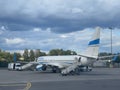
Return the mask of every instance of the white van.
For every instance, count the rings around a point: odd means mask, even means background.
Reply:
[[[8,66],[8,70],[21,70],[21,63],[9,63]]]

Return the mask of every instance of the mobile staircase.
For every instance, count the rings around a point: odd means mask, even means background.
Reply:
[[[30,62],[22,66],[21,65],[21,70],[24,70],[29,69],[33,66],[34,66],[36,62],[34,61],[32,62]]]
[[[78,59],[78,61],[67,67],[61,71],[62,76],[71,75],[77,74],[78,76],[80,74],[80,70],[79,65],[80,67],[81,63]]]

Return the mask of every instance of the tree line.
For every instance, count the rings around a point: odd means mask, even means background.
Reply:
[[[18,53],[14,52],[16,53],[10,53],[11,52],[2,51],[0,48],[0,61],[13,62],[14,60],[14,54],[16,55],[16,60],[19,61],[25,61],[30,62],[28,61],[33,61],[37,58],[41,56],[45,56],[50,55],[50,56],[57,55],[74,55],[78,54],[74,51],[69,50],[57,49],[53,49],[48,52],[49,53],[43,52],[39,49],[33,50],[31,50],[25,49],[23,53],[24,54]]]
[[[6,66],[6,63],[13,62],[14,60],[14,54],[16,54],[16,60],[19,61],[23,61],[24,63],[24,61],[28,62],[33,61],[39,57],[42,56],[47,56],[50,55],[48,56],[59,55],[76,55],[78,54],[74,51],[69,50],[57,49],[53,49],[51,50],[47,53],[40,50],[41,49],[31,50],[25,49],[23,53],[24,54],[19,53],[15,53],[17,52],[13,53],[7,52],[0,49],[0,67],[1,65],[1,61],[2,63],[3,67],[5,63]],[[112,54],[110,53],[102,52],[98,55],[101,56],[108,56]],[[119,56],[116,61],[118,63],[120,63],[120,56]],[[105,58],[107,60],[111,58]]]

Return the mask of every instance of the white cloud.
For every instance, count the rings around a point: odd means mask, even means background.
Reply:
[[[84,12],[82,9],[78,8],[73,8],[72,11],[73,14],[83,14]]]
[[[40,28],[34,28],[33,31],[35,32],[39,32],[43,30]]]
[[[49,26],[46,30],[46,32],[52,33],[51,32],[51,28]]]
[[[45,32],[50,33],[51,32],[51,28],[47,27],[49,28],[44,29],[40,28],[33,28],[33,32],[40,32],[44,33]]]
[[[46,28],[50,27],[53,28],[49,31],[64,32],[69,32],[73,31],[78,30],[81,28],[83,29],[84,28],[94,27],[97,25],[108,27],[109,26],[119,26],[119,22],[120,16],[119,17],[120,12],[119,8],[120,4],[120,1],[118,0],[50,0],[52,1],[46,0],[29,0],[29,2],[26,0],[11,0],[13,1],[7,0],[1,0],[0,3],[0,12],[4,12],[5,13],[0,13],[0,18],[4,19],[4,20],[8,25],[8,21],[16,24],[16,22],[22,26],[23,25],[31,26],[36,27],[41,27]],[[33,31],[38,32],[41,30],[38,28],[37,28]],[[11,26],[16,30],[17,30],[21,28],[16,29],[15,26]],[[1,19],[0,21],[2,21]],[[16,26],[17,28],[17,25]],[[62,29],[64,30],[61,30]]]
[[[16,53],[20,53],[22,55],[24,52],[24,50],[5,50],[8,52],[13,53],[11,54]]]
[[[4,33],[2,32],[4,31],[0,30],[0,34]]]
[[[1,26],[1,30],[6,30],[5,27],[6,26]]]
[[[20,38],[14,38],[12,39],[6,38],[5,41],[8,45],[11,44],[20,44],[24,42],[25,42],[25,40]]]
[[[3,34],[6,30],[5,26],[1,26],[0,29],[0,34]]]
[[[120,46],[120,42],[114,42],[116,43],[112,43],[112,47],[116,47]],[[103,47],[111,47],[111,44],[106,44],[108,45],[104,45]]]
[[[67,50],[67,49],[74,50],[78,52],[81,52],[85,50],[87,46],[90,39],[91,39],[91,35],[93,34],[94,30],[94,28],[87,28],[81,31],[81,30],[69,33],[62,34],[60,33],[55,33],[51,32],[51,28],[47,28],[43,30],[44,29],[39,28],[35,28],[31,31],[32,30],[26,31],[10,31],[8,30],[4,35],[0,36],[0,42],[1,42],[0,46],[1,48],[6,50],[6,47],[9,50],[13,49],[14,50],[24,50],[25,48],[32,49],[40,49],[45,51],[49,51],[49,50],[57,48],[61,48]],[[101,35],[102,38],[101,39],[100,51],[102,51],[106,50],[110,51],[110,30],[106,29],[103,29]],[[120,37],[119,39],[120,33],[120,29],[116,29],[114,30],[113,31],[113,45],[114,52],[118,52],[120,50],[116,49],[115,51],[114,47],[115,48],[120,46],[119,40],[120,42]],[[1,41],[4,40],[5,40],[5,43]],[[12,45],[14,45],[15,46],[11,48]],[[15,37],[20,37],[18,38],[13,38]]]
[[[120,13],[118,9],[120,5],[120,1],[118,0],[83,0],[85,1],[79,0],[51,0],[53,1],[45,0],[29,0],[29,2],[25,0],[21,0],[17,1],[15,0],[11,0],[14,2],[8,1],[9,0],[5,1],[2,1],[0,2],[4,4],[1,4],[1,7],[4,7],[0,9],[0,11],[4,11],[5,15],[11,15],[11,16],[17,12],[17,14],[22,15],[28,18],[28,17],[33,18],[44,17],[49,15],[53,15],[65,18],[72,18],[74,13],[78,13],[82,14],[84,10],[84,14],[83,17],[79,17],[79,18],[83,19],[81,18],[85,17],[84,18],[91,16],[89,17],[99,17],[100,19],[99,15],[102,14],[100,15],[105,14],[107,14],[108,15],[106,16],[102,16],[101,18],[104,17],[108,18],[112,17],[113,18],[111,15],[111,14],[113,15],[117,15],[115,14]],[[94,15],[98,15],[99,16],[94,16]],[[78,18],[78,17],[74,17],[74,18]],[[72,13],[71,11],[72,9]],[[111,12],[112,10],[112,14]],[[106,13],[110,13],[108,14]],[[10,3],[12,4],[9,4]],[[114,12],[116,13],[113,13]]]
[[[66,38],[70,36],[68,36],[63,34],[59,36],[62,38]]]

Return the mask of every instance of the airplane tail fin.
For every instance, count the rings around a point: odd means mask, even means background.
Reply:
[[[87,49],[83,54],[89,57],[98,58],[99,49],[100,39],[100,27],[97,27],[95,32],[92,37],[91,41],[88,43],[88,48]]]

